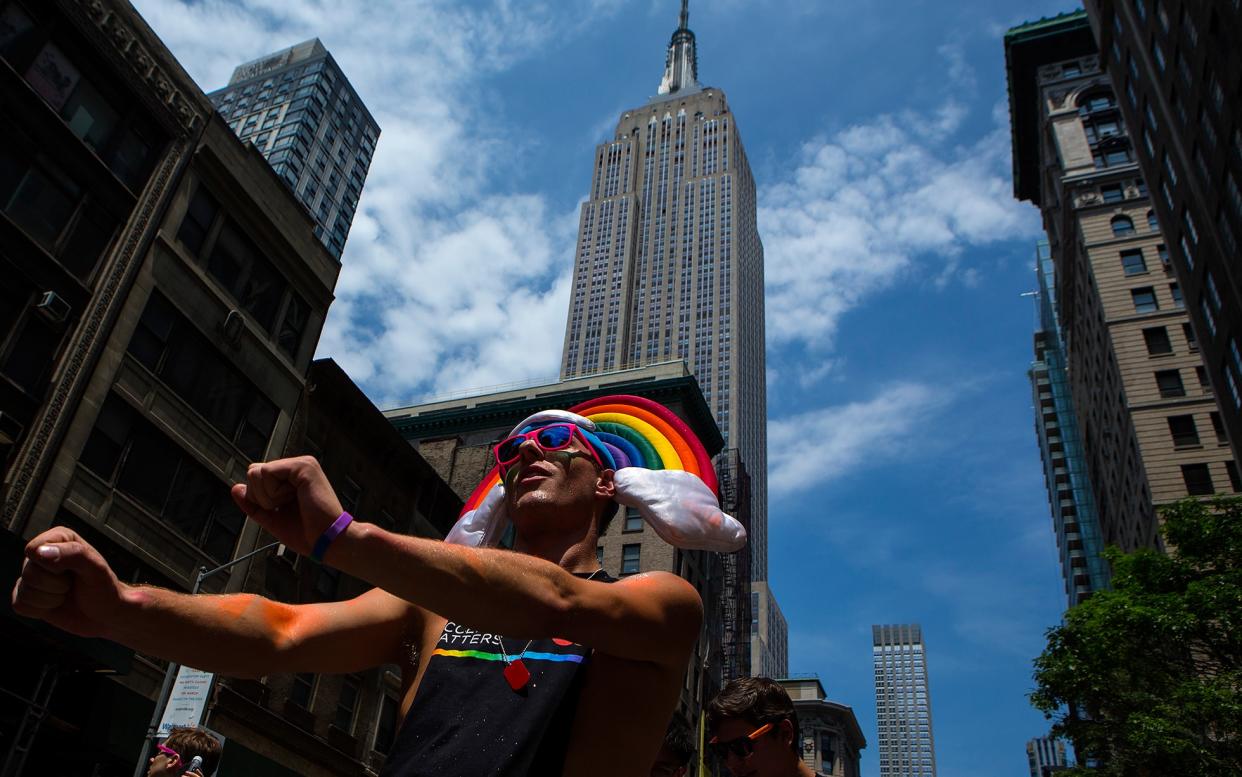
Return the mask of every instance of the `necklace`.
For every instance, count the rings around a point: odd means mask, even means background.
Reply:
[[[506,664],[502,674],[514,692],[522,692],[531,680],[531,673],[524,663],[523,659],[529,649],[534,642],[533,638],[528,641],[520,653],[511,658],[505,650],[502,637],[499,641],[503,660]],[[599,568],[586,577],[586,581],[590,581],[603,570]]]

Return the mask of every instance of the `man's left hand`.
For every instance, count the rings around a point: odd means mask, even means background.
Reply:
[[[250,464],[246,481],[232,486],[232,497],[241,510],[274,535],[280,541],[299,554],[309,555],[317,539],[342,514],[342,507],[317,460],[309,456]]]

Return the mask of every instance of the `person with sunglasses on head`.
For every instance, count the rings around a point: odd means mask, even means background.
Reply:
[[[738,551],[746,539],[743,528],[720,510],[714,493],[692,472],[638,468],[584,416],[560,410],[534,414],[495,447],[494,484],[442,542],[395,534],[345,513],[317,461],[310,456],[253,464],[231,493],[240,509],[291,549],[377,586],[351,601],[290,605],[249,594],[195,596],[121,583],[97,551],[67,527],[51,528],[28,543],[23,571],[13,590],[14,610],[80,635],[112,639],[142,652],[216,673],[250,678],[276,672],[351,673],[394,662],[402,667],[402,724],[386,761],[383,777],[543,777],[556,774],[629,777],[649,770],[680,692],[685,668],[700,628],[703,604],[692,585],[671,573],[651,572],[613,581],[601,571],[596,554],[597,541],[622,500],[682,547]],[[511,524],[515,532],[511,551],[494,547]]]
[[[727,684],[707,706],[707,720],[710,737],[708,748],[728,769],[732,777],[815,777],[815,773],[801,759],[801,736],[796,712],[792,700],[780,684],[766,677],[737,678]]]
[[[156,744],[156,753],[150,758],[147,777],[209,777],[215,772],[220,759],[222,748],[220,741],[214,736],[201,728],[185,727],[174,727],[164,741]],[[199,759],[196,766],[195,758]]]

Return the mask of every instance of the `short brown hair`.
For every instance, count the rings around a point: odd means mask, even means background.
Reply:
[[[797,715],[793,703],[785,689],[774,680],[764,677],[746,677],[736,679],[727,684],[708,705],[707,714],[709,728],[714,732],[723,720],[737,718],[743,719],[757,727],[767,723],[776,723],[788,719],[792,723],[794,735],[791,745],[795,753],[800,753],[799,741],[800,731]]]
[[[202,758],[201,772],[208,777],[214,773],[220,760],[222,749],[220,741],[205,729],[194,727],[174,727],[163,744],[181,755],[181,765],[185,768],[196,755]]]

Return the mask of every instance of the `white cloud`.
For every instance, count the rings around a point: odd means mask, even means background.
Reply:
[[[141,12],[190,73],[208,91],[225,84],[235,65],[319,35],[381,126],[382,133],[342,262],[342,271],[317,353],[335,358],[379,405],[401,404],[431,394],[558,374],[578,213],[553,213],[541,194],[508,190],[505,184],[521,158],[522,141],[504,133],[503,103],[488,93],[487,79],[526,57],[545,53],[547,44],[616,12],[619,0],[584,0],[567,9],[561,4],[491,0],[473,8],[446,0],[286,3],[280,0],[178,2],[138,0]]]
[[[901,456],[911,450],[920,430],[931,426],[931,417],[950,400],[947,393],[926,385],[911,383],[901,383],[887,387],[869,400],[822,408],[772,421],[768,425],[769,487],[774,497],[787,496],[815,487],[869,465],[873,466]]]
[[[939,148],[939,140],[960,129],[967,115],[964,106],[952,97],[928,117],[915,114],[885,115],[804,144],[792,174],[760,192],[759,226],[765,245],[769,345],[803,344],[813,352],[830,351],[840,318],[867,298],[917,271],[937,284],[978,282],[975,268],[961,266],[964,249],[1038,233],[1037,214],[1013,199],[1010,186],[1007,123],[989,122],[989,131],[971,144],[946,150]]]

